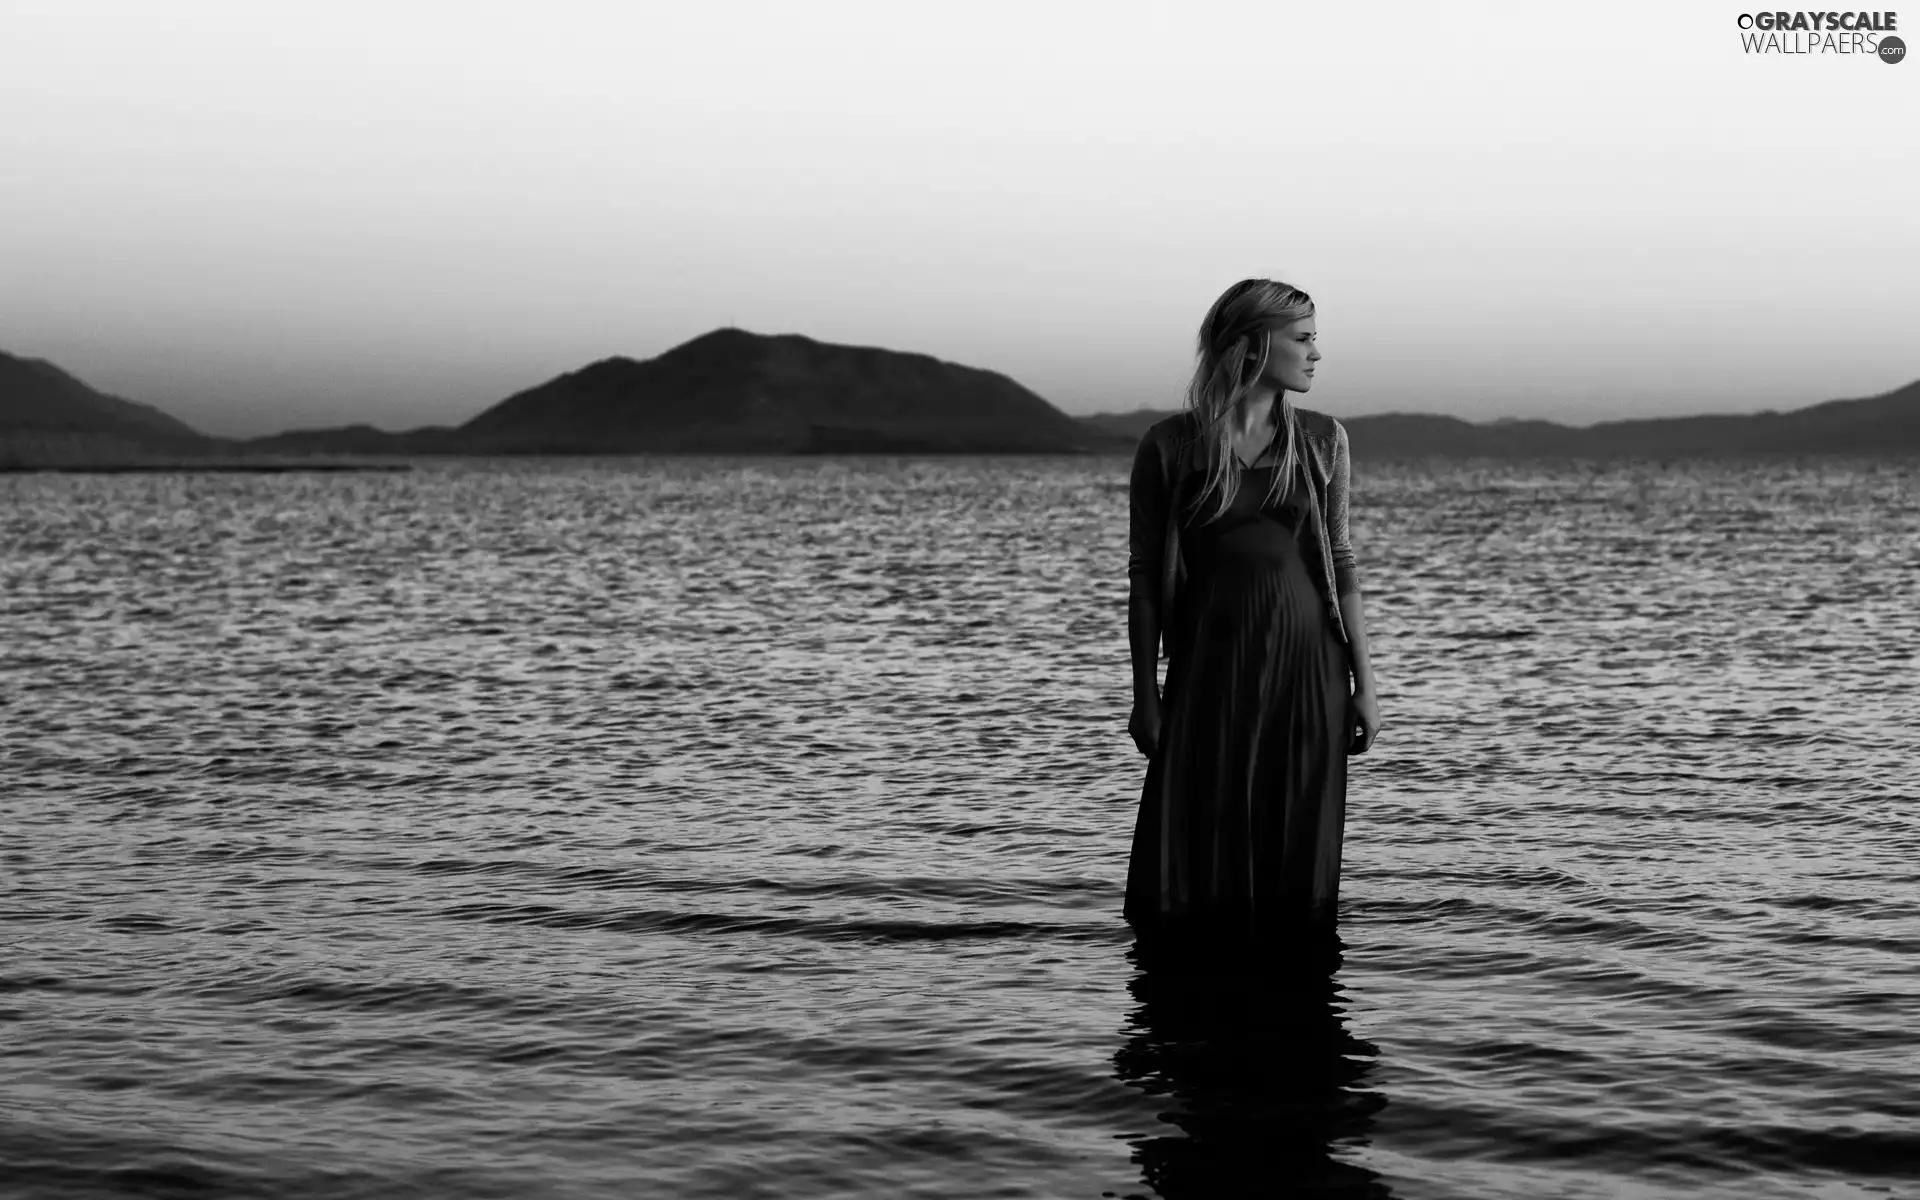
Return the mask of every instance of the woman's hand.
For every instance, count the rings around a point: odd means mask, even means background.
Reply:
[[[1357,691],[1351,694],[1351,709],[1354,727],[1348,750],[1349,754],[1365,753],[1373,745],[1381,724],[1377,698],[1369,691]]]
[[[1153,756],[1159,742],[1162,725],[1159,696],[1136,697],[1128,727],[1128,731],[1141,753],[1149,758]]]

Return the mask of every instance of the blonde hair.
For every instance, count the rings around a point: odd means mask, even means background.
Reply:
[[[1195,415],[1195,438],[1202,444],[1207,480],[1191,503],[1197,510],[1209,494],[1219,498],[1205,522],[1215,520],[1230,507],[1238,488],[1238,472],[1232,469],[1231,425],[1227,419],[1266,367],[1271,347],[1271,333],[1282,325],[1314,315],[1314,305],[1308,293],[1282,282],[1265,279],[1245,279],[1229,287],[1210,307],[1200,327],[1197,340],[1197,362],[1186,393],[1186,409]],[[1269,499],[1292,484],[1300,457],[1297,415],[1285,388],[1276,398],[1283,451],[1269,491]]]

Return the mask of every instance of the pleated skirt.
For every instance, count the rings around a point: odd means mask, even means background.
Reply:
[[[1130,855],[1124,915],[1143,940],[1189,944],[1312,941],[1334,935],[1345,816],[1346,760],[1352,727],[1350,657],[1294,538],[1267,526],[1262,554],[1220,557],[1187,577],[1163,695],[1161,740],[1149,760]]]

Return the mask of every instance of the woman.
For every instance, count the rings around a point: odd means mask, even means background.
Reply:
[[[1345,428],[1329,415],[1293,406],[1287,393],[1308,391],[1318,359],[1312,300],[1282,282],[1252,278],[1233,285],[1211,307],[1199,331],[1199,357],[1183,411],[1152,426],[1140,442],[1130,481],[1129,630],[1135,697],[1129,731],[1149,761],[1130,859],[1124,914],[1144,941],[1179,935],[1275,936],[1333,932],[1345,807],[1346,756],[1368,750],[1381,727],[1348,522],[1349,451]],[[1164,698],[1157,687],[1157,652],[1163,643],[1168,664]]]

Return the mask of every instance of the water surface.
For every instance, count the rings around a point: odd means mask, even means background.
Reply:
[[[1373,753],[1353,759],[1338,965],[1179,977],[1141,969],[1119,907],[1143,763],[1126,738],[1125,458],[713,459],[424,463],[410,474],[0,476],[0,1176],[22,1195],[906,1197],[1238,1196],[1831,1198],[1920,1194],[1920,1040],[1912,1020],[1920,938],[1919,468],[1890,462],[1356,465],[1354,527],[1386,725]]]

